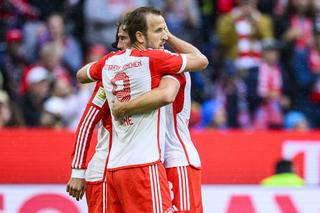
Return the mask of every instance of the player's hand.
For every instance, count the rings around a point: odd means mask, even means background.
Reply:
[[[70,178],[67,185],[66,190],[69,194],[71,196],[75,198],[76,198],[77,201],[81,200],[85,192],[86,187],[86,183],[84,178]]]
[[[111,111],[113,116],[114,116],[116,120],[120,120],[126,116],[124,109],[124,104],[126,103],[123,103],[117,100],[113,100],[112,102],[113,102]]]

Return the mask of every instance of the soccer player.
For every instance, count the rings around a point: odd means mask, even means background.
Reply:
[[[199,155],[191,139],[188,127],[188,122],[190,118],[191,102],[191,81],[189,72],[185,72],[179,76],[175,75],[175,79],[179,82],[179,91],[174,102],[172,104],[165,106],[167,126],[166,135],[164,157],[164,163],[166,170],[169,186],[173,192],[173,204],[179,211],[198,212],[203,212],[201,193],[201,165]],[[112,114],[118,119],[137,113],[137,110],[151,110],[152,105],[149,103],[157,103],[161,96],[160,92],[152,89],[144,99],[137,99],[126,102],[115,101],[112,108]],[[176,47],[175,51],[180,52],[185,52],[184,46]],[[168,31],[168,43],[170,46],[172,34]],[[154,105],[155,109],[161,106]]]
[[[186,70],[203,70],[208,64],[207,58],[195,47],[173,36],[171,41],[173,47],[186,45],[188,50],[183,55],[161,50],[147,50],[148,47],[157,48],[162,48],[168,37],[164,20],[159,11],[148,7],[137,9],[130,13],[126,24],[132,45],[132,49],[109,54],[102,59],[95,63],[91,63],[81,69],[77,74],[78,80],[83,83],[102,79],[106,92],[108,104],[112,107],[112,100],[116,99],[122,103],[138,97],[158,86],[160,80],[164,75],[180,73]],[[164,168],[161,162],[161,155],[160,148],[164,141],[164,132],[160,109],[141,115],[128,116],[118,121],[112,117],[112,125],[113,129],[111,149],[108,158],[107,183],[108,209],[112,212],[162,212],[168,210],[171,206],[167,181]]]
[[[111,127],[110,113],[104,90],[102,85],[102,81],[98,81],[91,97],[83,114],[77,129],[77,137],[72,156],[72,173],[67,185],[67,192],[78,200],[81,199],[85,191],[87,200],[88,210],[91,213],[97,213],[106,212],[106,178],[105,176],[106,160],[108,153],[108,148],[110,139]],[[173,80],[169,78],[163,78],[160,82],[159,87],[154,90],[161,94],[158,98],[156,102],[152,99],[151,100],[159,107],[172,103],[177,93],[179,85]],[[116,41],[113,45],[114,48],[121,49],[123,50],[131,47],[131,43],[127,32],[123,28],[121,22],[118,26],[116,37]],[[101,120],[98,132],[98,141],[95,152],[86,170],[86,160],[87,152],[94,128]],[[136,99],[139,102],[151,97],[146,94]]]
[[[89,212],[94,212],[98,213],[102,212],[106,212],[106,180],[105,175],[106,161],[108,153],[109,143],[111,139],[110,134],[112,130],[110,112],[108,104],[106,101],[106,96],[103,88],[102,81],[98,81],[91,97],[83,114],[77,129],[77,138],[72,155],[72,173],[67,185],[67,192],[78,200],[82,198],[85,191],[86,193],[87,203]],[[116,42],[112,45],[116,48],[121,49],[126,49],[130,47],[131,43],[128,34],[123,28],[123,23],[119,23],[116,36]],[[94,154],[86,170],[86,158],[93,131],[96,125],[96,124],[101,121],[98,132],[98,140]]]

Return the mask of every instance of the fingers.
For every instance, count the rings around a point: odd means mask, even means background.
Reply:
[[[85,192],[86,191],[82,188],[75,188],[69,187],[69,191],[68,191],[70,196],[76,198],[77,201],[81,200]]]
[[[82,199],[85,192],[85,190],[82,190],[80,194],[79,198]]]

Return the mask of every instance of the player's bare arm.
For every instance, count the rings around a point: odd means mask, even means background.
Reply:
[[[207,67],[209,62],[208,61],[207,57],[200,52],[198,48],[187,42],[182,40],[175,36],[166,28],[166,31],[168,35],[168,38],[167,43],[177,52],[185,54],[187,61],[186,67],[185,70],[188,71],[199,71],[203,70]]]
[[[135,99],[128,102],[120,102],[115,100],[112,107],[112,114],[116,119],[120,119],[127,116],[146,113],[161,107],[169,104],[173,102],[179,90],[180,86],[179,82],[174,77],[168,76],[164,76],[166,77],[162,78],[158,87]]]
[[[70,178],[70,180],[68,182],[66,190],[69,194],[71,196],[75,198],[76,198],[77,201],[81,200],[85,192],[86,186],[86,182],[84,178]]]
[[[83,84],[85,83],[89,83],[95,81],[89,77],[87,73],[88,68],[95,62],[91,62],[93,63],[89,63],[84,66],[79,70],[78,71],[76,75],[76,77],[78,81],[79,82]]]

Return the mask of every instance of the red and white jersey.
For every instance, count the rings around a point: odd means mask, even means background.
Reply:
[[[191,105],[191,83],[190,74],[186,72],[178,76],[179,75],[175,75],[175,77],[180,83],[180,88],[175,100],[172,104],[166,106],[167,122],[167,130],[165,148],[164,159],[166,169],[167,168],[190,165],[200,169],[201,166],[200,157],[191,139],[188,127],[190,117]]]
[[[72,168],[80,171],[86,169],[85,174],[86,181],[93,182],[97,182],[102,181],[104,177],[109,146],[111,138],[111,133],[110,135],[112,129],[110,112],[104,89],[101,81],[96,83],[96,86],[83,114],[80,122],[78,125],[76,133],[77,138],[72,155]],[[88,169],[86,166],[87,153],[94,129],[99,122],[98,136],[98,140],[94,154],[88,165]]]
[[[125,102],[132,100],[148,92],[159,85],[160,79],[165,75],[175,74],[181,72],[185,69],[186,61],[185,55],[173,53],[165,50],[154,50],[150,49],[144,50],[131,50],[127,50],[111,53],[92,65],[88,69],[88,76],[96,80],[103,79],[103,85],[106,91],[107,99],[110,107],[112,107],[112,100],[116,98],[120,101]],[[111,170],[130,167],[150,165],[161,161],[161,145],[165,140],[165,130],[161,122],[165,122],[161,117],[160,108],[145,114],[129,116],[120,121],[115,120],[112,116],[112,141],[108,164],[107,168]]]

